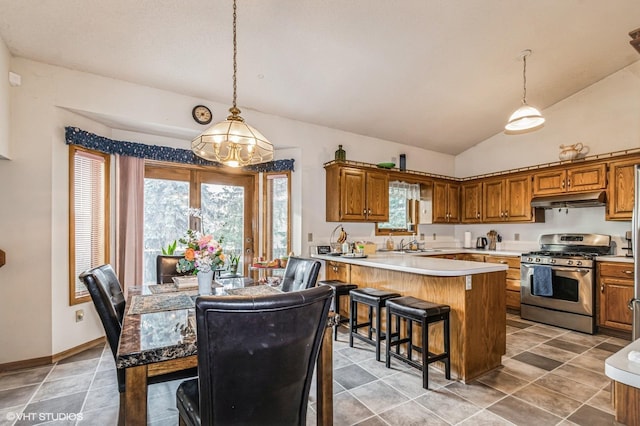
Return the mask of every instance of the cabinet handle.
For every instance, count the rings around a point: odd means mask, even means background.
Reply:
[[[368,209],[368,214],[371,215],[372,213],[371,209]]]
[[[624,273],[627,274],[633,274],[633,271],[631,270],[625,270]]]
[[[501,264],[505,264],[508,263],[504,260],[500,260],[499,263]]]
[[[367,211],[366,209],[363,209],[363,215],[366,215]]]
[[[564,179],[561,183],[561,187],[564,188],[565,186],[565,181]]]
[[[567,181],[567,187],[570,187],[571,183],[571,181],[569,178]]]
[[[480,218],[480,214],[478,211],[476,214],[476,218],[480,219],[478,218]]]
[[[605,288],[604,285],[601,285],[600,289],[603,294]]]
[[[509,217],[509,213],[507,209],[505,212],[505,218],[508,218]]]

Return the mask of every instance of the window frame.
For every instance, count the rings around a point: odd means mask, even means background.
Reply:
[[[100,158],[103,162],[104,172],[104,201],[104,233],[103,237],[104,241],[104,257],[103,264],[110,263],[110,229],[111,211],[110,196],[111,156],[108,154],[88,149],[75,145],[69,145],[69,227],[69,305],[71,306],[88,302],[91,300],[88,290],[81,292],[76,292],[76,280],[79,274],[85,271],[76,271],[76,216],[75,203],[76,199],[75,192],[76,173],[75,160],[77,153],[88,157],[89,156]]]
[[[287,256],[291,251],[291,244],[292,222],[291,213],[292,209],[291,190],[291,171],[277,171],[272,172],[267,172],[263,173],[262,182],[263,191],[262,192],[262,210],[263,214],[262,221],[263,224],[262,237],[263,242],[261,251],[267,259],[271,259],[273,255],[272,248],[272,222],[270,219],[271,213],[270,208],[271,204],[270,202],[268,185],[269,185],[269,176],[286,176],[287,180],[287,246],[286,250]]]

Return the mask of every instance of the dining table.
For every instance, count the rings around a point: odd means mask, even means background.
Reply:
[[[197,346],[195,326],[195,300],[198,295],[198,288],[169,283],[129,287],[120,340],[116,358],[116,368],[125,370],[125,391],[121,401],[124,405],[125,425],[147,425],[148,379],[154,376],[190,369],[197,366]],[[333,363],[332,354],[333,348],[332,329],[339,317],[330,311],[316,366],[316,389],[317,403],[315,407],[318,425],[333,425]],[[261,296],[281,291],[276,287],[266,285],[245,277],[219,278],[213,281],[212,294],[221,296],[232,295]]]

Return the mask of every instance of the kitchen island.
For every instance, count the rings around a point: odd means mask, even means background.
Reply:
[[[505,290],[507,265],[433,258],[428,256],[386,253],[373,255],[363,258],[323,255],[312,256],[325,262],[325,274],[327,279],[340,279],[357,285],[391,291],[450,306],[451,370],[452,377],[464,382],[468,382],[501,365],[501,357],[506,351],[506,321]],[[438,354],[442,349],[442,336],[441,327],[430,327],[430,350]],[[364,319],[364,311],[358,314]],[[342,304],[343,312],[348,307]]]

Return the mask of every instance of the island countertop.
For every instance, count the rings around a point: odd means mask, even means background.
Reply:
[[[508,269],[508,265],[503,264],[485,263],[468,261],[434,258],[427,255],[423,256],[415,255],[388,253],[369,255],[365,258],[325,255],[312,255],[312,257],[321,260],[339,262],[368,267],[384,269],[394,271],[411,273],[421,275],[452,277],[481,274],[492,272],[505,271]]]

